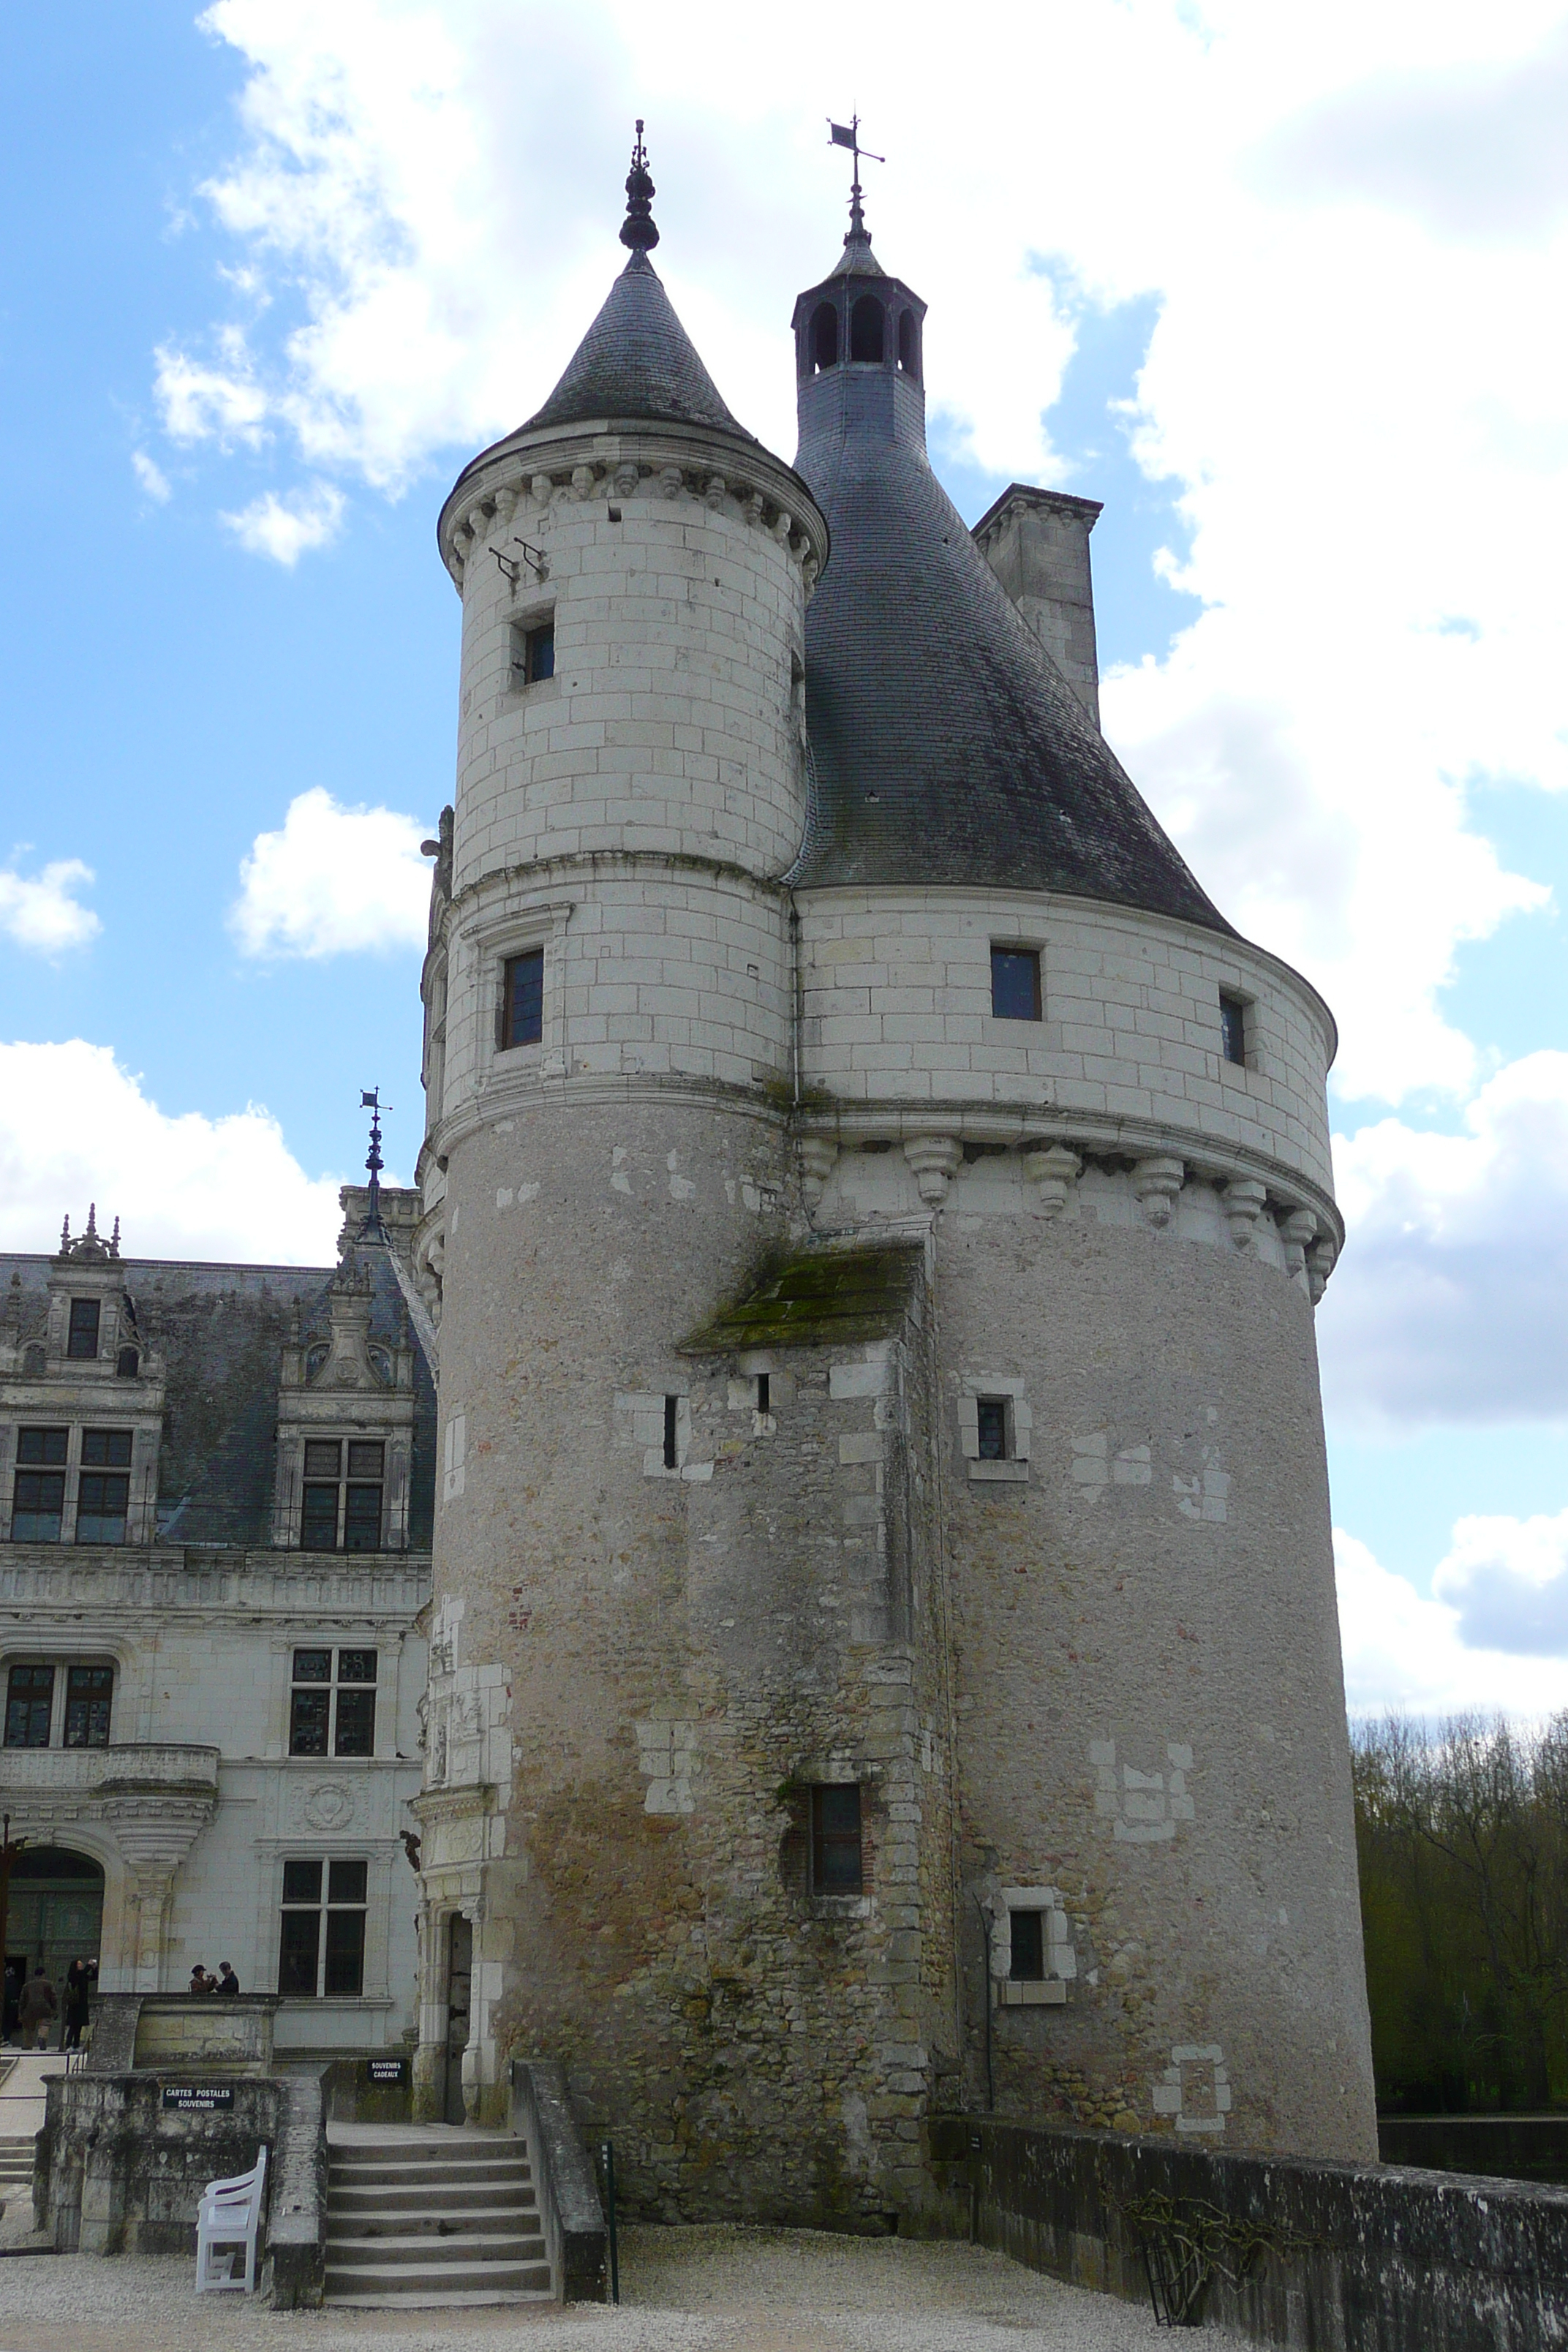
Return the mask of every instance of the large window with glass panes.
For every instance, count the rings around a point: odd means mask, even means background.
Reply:
[[[384,1442],[348,1438],[314,1438],[306,1440],[300,1544],[305,1549],[376,1550],[382,1546],[385,1447]]]
[[[369,1757],[374,1755],[378,1654],[373,1648],[296,1648],[292,1657],[289,1727],[289,1755],[308,1757]]]
[[[309,1997],[357,1996],[363,1994],[368,1867],[363,1858],[318,1857],[284,1860],[278,1984],[279,1994]]]

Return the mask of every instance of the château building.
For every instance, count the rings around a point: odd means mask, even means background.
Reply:
[[[457,788],[438,844],[424,988],[428,1114],[412,1262],[439,1331],[439,1430],[424,1780],[419,2095],[426,2113],[499,2117],[510,2056],[561,2059],[583,2124],[615,2134],[624,2192],[645,2212],[886,2222],[930,2210],[929,2122],[968,2105],[1330,2158],[1377,2154],[1312,1307],[1341,1247],[1325,1110],[1333,1019],[1304,979],[1233,929],[1164,834],[1100,731],[1087,499],[1016,485],[969,531],[925,452],[921,298],[874,254],[857,196],[841,257],[794,309],[800,446],[790,466],[735,420],[653,269],[652,184],[639,147],[628,184],[628,260],[557,386],[532,417],[466,467],[440,513],[439,550],[463,604]]]

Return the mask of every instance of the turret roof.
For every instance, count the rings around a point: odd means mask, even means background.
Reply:
[[[748,441],[754,439],[731,415],[685,331],[645,250],[637,250],[613,284],[609,295],[549,398],[521,429],[525,432],[601,420],[676,422],[716,428]]]

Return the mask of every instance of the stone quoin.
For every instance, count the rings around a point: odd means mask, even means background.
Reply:
[[[558,386],[536,415],[465,468],[440,514],[439,551],[463,602],[457,791],[437,841],[425,981],[426,1120],[412,1263],[438,1355],[438,1457],[421,1819],[420,2111],[499,2120],[511,2058],[560,2061],[581,2123],[615,2137],[622,2195],[645,2214],[916,2226],[937,2214],[931,2120],[974,2105],[1256,2151],[1374,2158],[1376,2141],[1312,1307],[1341,1247],[1325,1116],[1332,1017],[1305,981],[1234,931],[1183,862],[1099,732],[1088,500],[1016,485],[971,533],[927,462],[921,299],[876,258],[857,204],[840,259],[795,308],[800,446],[792,467],[737,424],[687,337],[651,264],[653,188],[638,142],[623,236],[632,254]]]

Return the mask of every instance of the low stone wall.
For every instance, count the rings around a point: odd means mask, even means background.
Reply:
[[[1488,2115],[1441,2116],[1380,2116],[1379,2148],[1384,2163],[1568,2186],[1568,2115]]]
[[[107,2076],[83,2074],[47,2080],[45,2124],[37,2136],[34,2179],[35,2221],[60,2252],[195,2255],[196,2210],[206,2181],[248,2171],[263,2145],[269,2151],[259,2284],[279,2308],[319,2305],[321,2300],[326,2202],[326,2143],[321,2084],[315,2079],[240,2076],[225,2084],[233,2104],[214,2113],[166,2109],[163,2090],[191,2079],[144,2074]]]
[[[928,2128],[934,2171],[946,2187],[953,2228],[1069,2282],[1146,2302],[1150,2294],[1140,2233],[1206,2248],[1217,2259],[1198,2308],[1198,2318],[1298,2352],[1558,2352],[1568,2344],[1568,2193],[1548,2187],[1378,2166],[1340,2165],[1214,2153],[1170,2142],[1023,2126],[981,2117],[935,2119]]]
[[[607,2231],[590,2157],[571,2113],[563,2065],[539,2060],[510,2063],[512,2130],[529,2143],[534,2170],[536,2196],[557,2295],[563,2302],[607,2302]]]
[[[395,2053],[380,2059],[351,2058],[330,2062],[320,2071],[327,2121],[396,2125],[412,2121],[412,2059]],[[401,2070],[401,2080],[377,2079],[377,2069],[387,2069],[395,2063]]]

